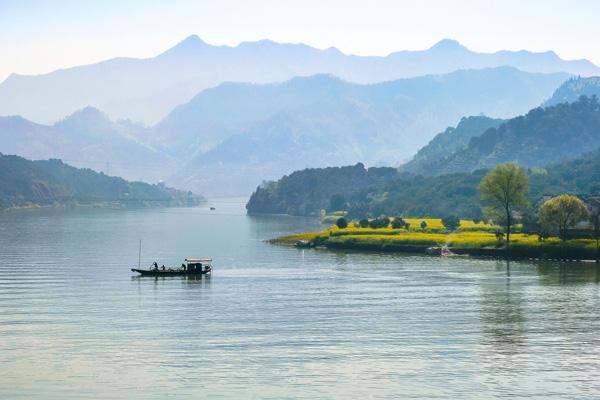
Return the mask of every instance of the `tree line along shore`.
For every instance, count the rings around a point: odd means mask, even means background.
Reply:
[[[523,168],[514,163],[499,165],[484,176],[477,188],[481,196],[483,217],[470,220],[461,219],[455,215],[449,215],[444,218],[409,218],[381,216],[373,218],[347,219],[344,212],[340,211],[323,216],[326,221],[335,221],[334,225],[322,231],[300,233],[272,239],[270,243],[295,245],[299,247],[322,247],[334,249],[342,249],[499,257],[560,260],[598,260],[600,255],[600,228],[599,223],[600,197],[565,194],[541,199],[537,204],[530,204],[527,200],[529,185],[528,176]]]

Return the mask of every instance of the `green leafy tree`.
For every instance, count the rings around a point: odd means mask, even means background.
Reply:
[[[544,202],[540,208],[540,222],[544,227],[557,229],[560,237],[563,241],[567,240],[567,230],[573,227],[578,223],[589,219],[589,213],[583,201],[577,197],[572,195],[559,195]]]
[[[367,228],[369,226],[369,222],[368,219],[364,218],[359,221],[359,226],[362,228]]]
[[[373,229],[385,228],[386,227],[390,224],[390,219],[387,217],[382,217],[380,218],[376,218],[370,221],[369,222],[369,226]]]
[[[404,228],[406,224],[404,220],[400,217],[395,217],[391,224],[392,228],[395,229],[399,229]]]
[[[339,229],[343,229],[347,228],[348,224],[347,220],[343,217],[340,217],[336,222],[336,224]]]
[[[527,196],[529,183],[527,174],[523,168],[513,163],[498,165],[483,178],[479,185],[482,200],[489,205],[486,211],[489,214],[503,215],[504,219],[503,223],[506,233],[506,245],[508,250],[510,243],[510,239],[511,227],[514,222],[512,216],[514,211],[527,205]]]
[[[451,231],[453,231],[459,228],[460,226],[460,221],[459,217],[454,215],[452,215],[442,218],[442,221],[441,221],[445,228]]]
[[[424,231],[426,230],[427,226],[428,226],[426,221],[422,221],[420,224],[421,229]]]

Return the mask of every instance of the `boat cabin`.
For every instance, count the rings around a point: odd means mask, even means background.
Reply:
[[[188,273],[192,273],[196,272],[197,273],[209,270],[211,269],[211,265],[212,259],[204,258],[198,258],[200,259],[192,258],[186,258],[185,261],[186,262],[185,269]]]

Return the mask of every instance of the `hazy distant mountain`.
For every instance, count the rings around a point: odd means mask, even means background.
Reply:
[[[584,95],[588,97],[596,96],[596,97],[600,98],[600,77],[590,77],[588,78],[574,77],[564,83],[555,91],[553,95],[544,105],[549,106],[565,102],[574,102],[578,100],[580,96]]]
[[[88,107],[76,112],[51,126],[36,124],[19,117],[0,117],[0,152],[7,154],[14,154],[33,159],[58,158],[77,166],[91,168],[130,179],[142,179],[155,182],[167,176],[175,170],[177,163],[172,157],[140,142],[136,137],[143,136],[146,128],[127,121],[112,122],[105,114],[94,108]]]
[[[439,161],[447,158],[454,153],[467,147],[471,138],[483,134],[487,129],[497,127],[505,121],[501,119],[490,118],[485,116],[474,116],[470,117],[463,117],[456,127],[449,127],[444,131],[438,134],[425,146],[418,151],[411,161],[401,166],[400,170],[404,172],[410,172],[422,174],[428,174],[428,169],[430,165],[438,163]]]
[[[0,115],[21,115],[31,120],[44,123],[53,122],[73,111],[90,105],[104,110],[113,118],[128,118],[154,124],[177,105],[188,101],[200,91],[227,81],[260,83],[279,82],[298,76],[307,76],[322,73],[332,74],[348,81],[359,83],[371,83],[430,74],[442,74],[462,69],[487,68],[501,66],[512,66],[527,72],[565,72],[576,75],[588,76],[600,74],[600,68],[585,60],[564,61],[553,52],[533,53],[529,51],[485,53],[473,52],[453,40],[443,40],[429,49],[421,51],[399,51],[384,57],[364,57],[344,54],[335,48],[320,50],[301,44],[282,44],[267,40],[243,43],[234,47],[209,45],[194,35],[156,57],[145,59],[117,58],[94,64],[69,68],[38,76],[12,75],[0,84]]]
[[[479,169],[492,167],[499,163],[514,162],[531,167],[537,167],[576,157],[593,150],[600,148],[600,104],[596,98],[581,97],[579,101],[572,103],[561,103],[554,106],[533,109],[525,115],[510,119],[496,128],[490,128],[480,136],[472,137],[467,147],[422,168],[421,172],[431,175],[473,171]]]
[[[89,169],[77,169],[58,160],[31,161],[14,155],[4,155],[0,153],[0,209],[18,206],[44,205],[72,205],[81,204],[114,203],[124,206],[167,205],[196,205],[203,201],[202,197],[168,188],[163,185],[152,185],[140,182],[129,182],[121,178],[108,176]]]
[[[174,154],[198,154],[170,182],[181,187],[196,189],[204,193],[237,194],[250,192],[264,179],[273,179],[291,171],[302,168],[352,164],[363,162],[368,165],[395,165],[414,154],[443,128],[456,123],[464,115],[485,114],[505,118],[520,114],[542,103],[567,76],[563,74],[533,74],[506,67],[491,69],[469,70],[368,85],[353,84],[331,76],[321,75],[295,79],[279,84],[256,85],[244,84],[227,84],[202,92],[190,102],[177,108],[157,126],[153,136],[159,143],[151,143],[157,147],[164,146]],[[203,143],[209,150],[201,151]]]

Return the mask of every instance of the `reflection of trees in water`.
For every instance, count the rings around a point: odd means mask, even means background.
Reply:
[[[536,264],[536,268],[539,275],[541,285],[576,285],[593,283],[597,284],[600,283],[600,266],[594,263],[568,263],[546,262],[541,262]]]
[[[539,283],[550,291],[551,297],[544,298],[547,313],[546,324],[554,324],[550,329],[561,334],[574,333],[596,335],[597,325],[589,323],[596,319],[598,306],[597,292],[600,281],[600,266],[594,263],[553,263],[545,262],[536,265],[539,278]]]
[[[481,307],[483,326],[483,331],[490,343],[500,351],[504,353],[514,353],[518,351],[518,347],[523,341],[526,328],[525,325],[526,320],[523,310],[523,304],[522,287],[514,283],[508,274],[505,276],[496,276],[481,284]]]

